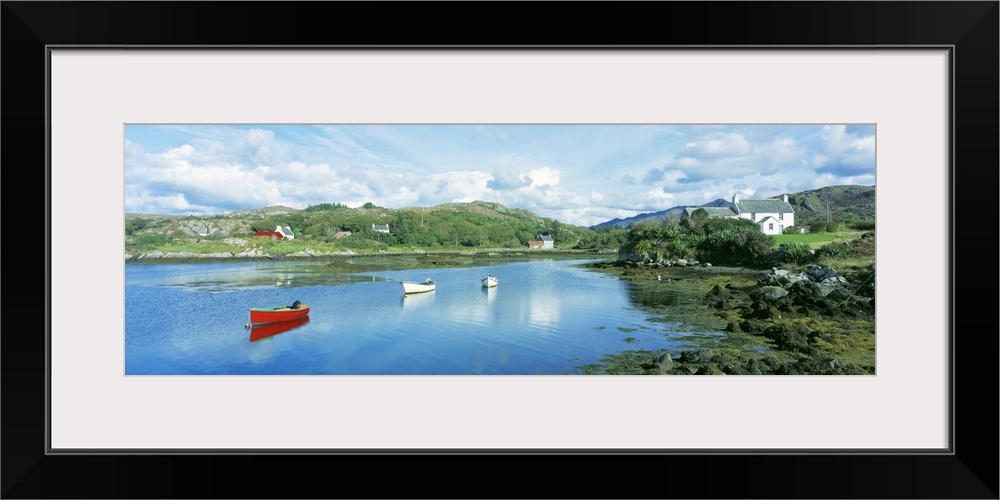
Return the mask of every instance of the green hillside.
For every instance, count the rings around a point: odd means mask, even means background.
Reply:
[[[840,185],[842,186],[831,186],[797,193],[789,194],[789,202],[795,210],[796,224],[801,227],[807,227],[815,224],[828,222],[843,222],[852,223],[863,222],[874,223],[876,215],[876,191],[874,186]]]
[[[276,206],[212,216],[162,216],[143,214],[125,214],[126,254],[136,254],[155,250],[203,254],[215,251],[238,253],[239,247],[255,246],[266,247],[268,253],[291,253],[309,248],[317,252],[353,251],[364,252],[451,249],[527,249],[529,241],[548,235],[553,238],[555,249],[593,249],[616,250],[624,238],[608,236],[616,232],[623,236],[622,230],[596,232],[567,224],[520,209],[513,209],[494,202],[477,201],[466,203],[450,203],[433,206],[393,209],[367,204],[356,209],[336,203],[322,203],[301,210]],[[274,231],[278,226],[291,228],[295,240],[282,240],[253,236],[257,231]],[[389,233],[376,231],[374,226],[389,226]]]
[[[476,201],[467,203],[448,203],[434,206],[391,209],[369,203],[355,209],[338,203],[321,203],[301,210],[279,205],[210,216],[177,216],[125,213],[125,253],[132,256],[153,252],[258,256],[294,254],[298,252],[329,253],[353,253],[506,249],[527,249],[529,241],[550,235],[557,250],[585,250],[611,253],[635,243],[635,233],[650,220],[634,221],[626,227],[615,225],[598,225],[588,229],[568,224],[521,209],[510,208],[495,202]],[[871,186],[832,186],[788,195],[796,214],[796,225],[800,227],[820,226],[813,232],[826,231],[826,218],[846,229],[869,230],[875,227],[875,188]],[[292,241],[254,236],[257,231],[274,231],[278,226],[290,228],[296,237]],[[389,233],[376,231],[374,226],[389,226]]]

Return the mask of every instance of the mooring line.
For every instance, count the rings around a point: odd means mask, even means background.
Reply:
[[[842,306],[844,304],[853,297],[860,288],[872,278],[873,278],[875,273],[872,273],[863,283],[850,294],[848,298],[847,298],[839,304],[836,306],[838,307]]]

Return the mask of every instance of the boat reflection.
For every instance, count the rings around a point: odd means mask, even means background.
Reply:
[[[400,306],[405,310],[410,309],[414,309],[426,306],[434,301],[436,295],[433,293],[418,293],[414,294],[405,294],[400,297]]]
[[[250,341],[253,342],[295,329],[309,322],[309,316],[307,315],[302,317],[287,321],[257,326],[253,326],[250,331]]]
[[[497,292],[495,287],[482,287],[481,289],[484,296],[487,304],[491,303],[495,299]]]

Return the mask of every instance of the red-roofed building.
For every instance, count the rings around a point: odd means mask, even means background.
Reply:
[[[254,233],[254,237],[275,237],[281,239],[287,239],[289,240],[294,239],[294,235],[291,230],[287,227],[282,228],[281,226],[277,226],[275,231],[258,231]]]

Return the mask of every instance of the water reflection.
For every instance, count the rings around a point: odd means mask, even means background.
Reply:
[[[527,301],[528,314],[526,322],[534,327],[544,331],[548,331],[554,328],[559,324],[561,307],[562,307],[561,296],[553,293],[541,293],[537,294],[533,294],[530,301]]]
[[[650,323],[647,314],[629,306],[641,304],[670,304],[679,301],[666,282],[645,294],[612,277],[573,267],[573,262],[531,262],[489,263],[489,267],[392,270],[350,274],[307,263],[253,263],[199,266],[139,265],[126,267],[126,352],[127,374],[250,374],[448,375],[477,374],[498,375],[571,374],[577,366],[595,362],[605,355],[639,347],[652,350],[673,344],[671,323]],[[284,303],[300,299],[314,307],[308,318],[244,330],[247,304]],[[438,285],[436,292],[403,296],[398,281],[432,276]],[[480,287],[485,272],[496,272],[505,279],[502,287]],[[275,287],[279,277],[291,285]]]
[[[481,287],[482,293],[485,298],[486,305],[494,301],[497,295],[496,287]]]
[[[295,329],[309,322],[309,315],[287,321],[252,327],[250,333],[250,341],[253,342]]]
[[[630,298],[633,302],[647,307],[666,306],[676,306],[680,304],[680,294],[675,290],[668,288],[669,284],[664,283],[661,287],[659,282],[654,286],[637,286],[629,283],[628,292]]]
[[[399,304],[405,310],[415,310],[426,307],[435,301],[436,294],[432,293],[418,293],[414,294],[404,294],[400,295]]]

